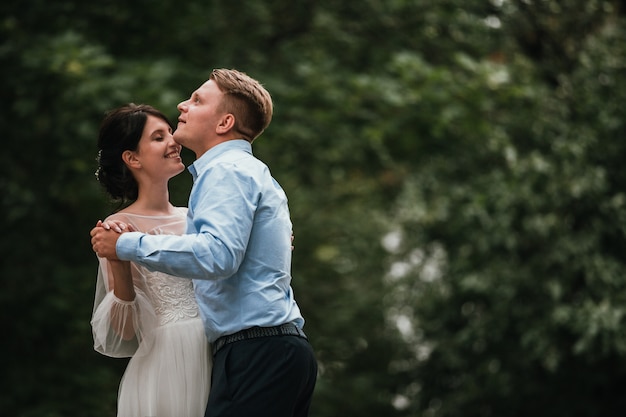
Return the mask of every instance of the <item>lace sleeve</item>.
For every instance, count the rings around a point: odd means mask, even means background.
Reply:
[[[153,340],[153,336],[157,321],[154,309],[142,288],[134,281],[136,296],[134,301],[124,301],[116,297],[109,283],[108,273],[109,269],[107,260],[99,258],[100,263],[98,273],[93,313],[91,323],[95,350],[102,354],[113,357],[129,357],[135,355],[140,355],[149,350]]]

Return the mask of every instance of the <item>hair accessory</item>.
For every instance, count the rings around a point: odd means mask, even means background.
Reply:
[[[97,154],[96,160],[98,164],[98,168],[96,170],[94,174],[97,180],[99,181],[100,179],[99,177],[102,170],[102,168],[100,164],[102,152],[102,150],[99,150]]]

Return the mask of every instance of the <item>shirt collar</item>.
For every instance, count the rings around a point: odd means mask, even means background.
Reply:
[[[242,150],[251,154],[252,154],[252,150],[251,143],[244,139],[237,139],[233,140],[229,140],[221,143],[213,147],[207,151],[199,158],[192,163],[188,168],[188,170],[191,174],[194,181],[200,173],[214,160],[226,152],[233,150]]]

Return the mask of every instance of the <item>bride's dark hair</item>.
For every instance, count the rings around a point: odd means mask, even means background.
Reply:
[[[105,190],[113,200],[123,203],[136,200],[138,196],[138,184],[130,171],[122,159],[123,152],[127,150],[136,151],[149,114],[163,120],[170,126],[172,125],[164,114],[150,105],[129,103],[107,113],[101,124],[97,144],[99,149],[97,158],[98,166],[96,173],[96,177]]]

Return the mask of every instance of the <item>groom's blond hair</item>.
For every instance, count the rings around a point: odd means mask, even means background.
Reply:
[[[234,130],[242,134],[250,142],[257,138],[267,127],[271,121],[273,113],[273,106],[272,99],[269,93],[258,81],[239,71],[231,69],[214,69],[211,74],[210,79],[214,81],[224,96],[220,107],[222,111],[233,114],[235,118]]]

